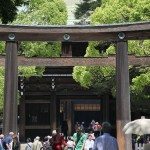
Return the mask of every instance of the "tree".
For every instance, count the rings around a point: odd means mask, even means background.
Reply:
[[[95,25],[104,24],[122,23],[126,22],[143,21],[148,21],[150,18],[150,9],[149,11],[150,4],[150,0],[132,0],[134,1],[126,0],[105,0],[107,1],[102,1],[102,3],[101,7],[97,7],[90,17],[91,19],[91,24]],[[102,95],[106,93],[106,92],[114,95],[115,97],[115,84],[113,87],[110,83],[116,78],[114,78],[115,72],[115,68],[111,68],[112,72],[111,70],[104,81],[104,75],[107,69],[102,68],[104,67],[92,67],[74,67],[73,78],[83,86],[87,88],[93,88],[99,93]],[[111,43],[106,41],[99,41],[97,42],[90,42],[87,48],[86,52],[85,57],[102,57],[111,54],[115,54],[115,47],[116,47],[115,43]],[[150,43],[149,39],[144,41],[129,41],[129,53],[134,54],[139,56],[144,55],[150,55]],[[140,89],[134,87],[138,87],[140,86],[136,86],[142,78],[144,81],[144,78],[148,78],[149,72],[146,67],[142,69],[146,71],[144,72],[142,76],[140,69],[135,68],[134,72],[132,72],[131,77],[133,73],[138,73],[137,75],[130,79],[131,86],[133,86],[132,89],[132,96],[136,93],[140,94]],[[149,79],[148,79],[142,84],[144,84],[142,90],[146,90],[147,84]],[[146,93],[143,97],[144,99],[145,95],[147,97]],[[101,89],[105,89],[104,91]],[[142,93],[144,94],[146,91]],[[87,78],[90,77],[89,79]]]
[[[96,8],[97,7],[101,6],[101,0],[82,0],[82,2],[78,4],[75,5],[77,6],[75,12],[75,17],[76,19],[80,19],[81,21],[77,24],[79,24],[83,21],[87,19],[90,15]]]
[[[25,9],[20,9],[20,10],[17,15],[9,21],[13,21],[14,22],[12,24],[31,25],[62,25],[66,24],[67,20],[67,13],[66,6],[63,0],[31,0],[33,1],[29,1],[28,5],[24,5]],[[61,46],[60,42],[23,42],[20,44],[19,55],[24,55],[27,57],[59,57],[61,53]],[[33,66],[31,67],[19,67],[19,73],[27,78],[33,75],[42,75],[45,69],[46,68],[42,67]],[[3,90],[4,92],[4,74],[3,72],[4,68],[0,69],[0,96],[1,94],[0,101],[0,111],[2,110],[4,95]],[[1,54],[5,54],[5,42],[0,42],[0,52]],[[14,2],[13,0],[11,1]],[[15,17],[14,21],[13,20]]]
[[[29,3],[26,1],[28,0],[1,0],[0,3],[0,17],[3,24],[6,24],[13,21],[15,18],[17,14],[18,9],[17,8],[17,7],[22,5],[25,4]]]

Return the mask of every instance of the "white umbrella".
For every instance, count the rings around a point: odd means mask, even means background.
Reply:
[[[139,135],[150,134],[150,119],[138,119],[133,121],[132,121],[128,123],[124,126],[123,130],[125,133],[126,134],[135,134]]]

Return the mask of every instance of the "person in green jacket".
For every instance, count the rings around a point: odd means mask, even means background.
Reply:
[[[75,150],[82,150],[86,139],[87,139],[87,134],[83,133],[81,127],[79,127],[76,129],[76,133],[73,134],[73,138],[75,142]]]

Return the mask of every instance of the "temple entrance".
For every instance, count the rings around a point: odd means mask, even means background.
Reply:
[[[97,99],[73,99],[69,100],[60,100],[60,122],[64,121],[62,120],[67,120],[67,122],[70,122],[69,126],[71,127],[70,131],[71,135],[74,131],[75,133],[75,126],[76,122],[80,123],[84,122],[84,126],[86,131],[87,131],[90,123],[93,120],[97,121],[101,123],[102,121],[102,115],[101,104],[101,100]],[[71,109],[71,112],[68,111]],[[71,105],[68,104],[69,102]],[[70,107],[71,106],[71,108],[67,108]]]

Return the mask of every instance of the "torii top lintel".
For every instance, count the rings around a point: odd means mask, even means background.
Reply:
[[[150,39],[150,22],[136,22],[136,23],[116,24],[107,25],[89,26],[91,25],[81,26],[77,25],[73,26],[30,26],[10,25],[0,25],[0,41],[11,41],[9,40],[16,41],[61,41],[72,42],[93,41],[106,40],[115,41],[119,40],[118,35],[119,33],[123,33],[125,35],[124,40],[137,40]]]

